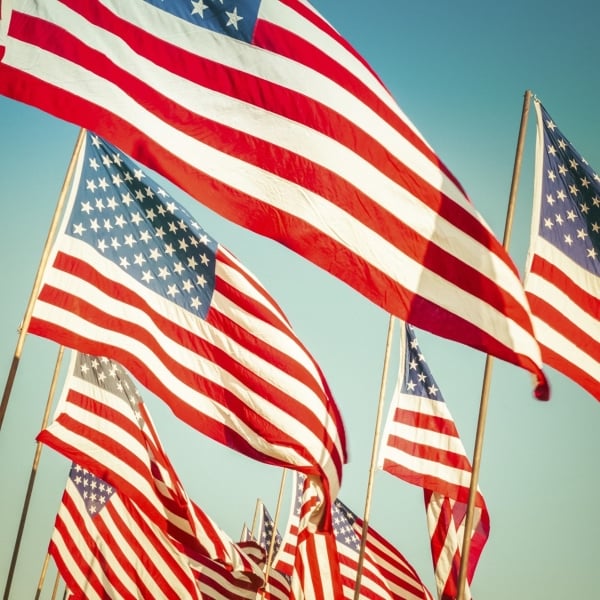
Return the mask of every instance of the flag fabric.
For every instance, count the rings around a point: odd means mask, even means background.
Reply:
[[[379,600],[432,600],[432,596],[422,582],[415,570],[405,558],[394,546],[371,527],[368,527],[362,568],[360,598]],[[353,600],[356,586],[360,547],[364,528],[363,521],[346,506],[338,497],[332,506],[332,520],[336,541],[336,559],[339,564],[342,587],[342,599]],[[274,560],[275,567],[282,572],[292,573],[294,567],[294,555],[299,533],[304,479],[303,475],[296,475],[290,514],[280,549]]]
[[[275,555],[279,549],[282,540],[280,532],[276,528],[273,518],[263,502],[262,501],[258,517],[258,523],[257,527],[258,537],[258,541],[268,554],[270,551],[271,546],[272,548],[272,554]]]
[[[465,528],[465,523],[471,478],[471,465],[451,414],[425,360],[412,326],[405,324],[401,338],[400,367],[397,381],[384,430],[378,460],[379,468],[410,483],[423,488],[434,570],[440,600],[453,600],[456,596]],[[473,523],[467,567],[467,583],[471,583],[482,551],[489,536],[490,522],[484,497],[478,488],[475,498]],[[468,584],[465,591],[469,597]]]
[[[151,526],[157,528],[170,542],[175,551],[181,556],[200,582],[199,589],[205,598],[251,598],[263,582],[264,552],[256,543],[235,544],[187,495],[161,445],[149,415],[133,382],[119,364],[111,360],[73,352],[70,368],[70,375],[65,383],[52,423],[39,433],[37,439],[73,460],[117,490],[122,498],[127,498]],[[210,592],[213,579],[215,588]]]
[[[188,212],[118,149],[87,131],[84,146],[78,158],[68,205],[35,303],[29,331],[75,349],[116,360],[153,393],[166,402],[178,417],[205,435],[259,461],[300,470],[321,477],[328,492],[337,495],[346,454],[343,421],[320,368],[294,332],[282,311],[252,274],[232,254],[204,231]]]
[[[531,317],[516,267],[458,181],[403,112],[374,71],[348,43],[306,0],[140,0],[44,1],[13,0],[5,9],[0,30],[0,93],[98,133],[223,216],[251,230],[279,242],[335,276],[390,313],[441,336],[460,342],[530,370],[538,380],[537,396],[548,396],[539,347],[532,333]]]
[[[525,288],[534,318],[534,330],[541,347],[543,362],[556,369],[580,385],[596,399],[600,401],[600,273],[600,176],[560,131],[539,100],[534,99],[537,118],[537,135],[532,228],[525,280]]]
[[[201,598],[195,576],[190,567],[161,530],[143,516],[134,504],[119,494],[108,484],[74,463],[72,467],[57,515],[49,546],[49,551],[74,600],[99,600],[109,597],[114,600],[137,598],[171,600],[175,598]]]
[[[258,517],[257,531],[258,541],[265,551],[269,562],[265,572],[265,599],[278,600],[288,600],[290,596],[290,577],[273,568],[272,564],[273,558],[277,553],[281,545],[282,537],[276,526],[270,513],[264,503],[260,501]]]

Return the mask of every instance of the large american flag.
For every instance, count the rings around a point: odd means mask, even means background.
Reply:
[[[541,346],[544,363],[553,367],[577,383],[600,402],[600,177],[558,128],[539,100],[533,101],[536,109],[538,137],[537,141],[532,232],[525,281],[525,287],[533,315],[535,332]]]
[[[117,600],[139,597],[169,600],[176,598],[201,598],[195,576],[187,562],[158,527],[148,520],[128,498],[117,493],[114,488],[79,465],[73,463],[56,519],[49,546],[49,551],[73,598],[100,600],[107,597]]]
[[[294,333],[283,312],[251,273],[231,253],[202,229],[189,213],[123,153],[89,131],[78,159],[70,199],[34,309],[29,331],[78,350],[118,361],[149,389],[166,402],[177,416],[200,432],[259,461],[296,468],[322,477],[331,494],[337,493],[346,456],[343,423],[322,371]]]
[[[255,542],[237,544],[206,515],[186,494],[161,444],[145,406],[139,399],[139,393],[131,379],[119,364],[107,359],[73,352],[69,376],[66,381],[52,423],[38,434],[38,440],[73,460],[117,490],[121,498],[131,502],[149,527],[157,529],[171,544],[173,551],[194,574],[203,598],[254,598],[258,588],[262,585],[265,553]]]
[[[371,527],[368,527],[362,567],[360,598],[379,600],[433,600],[431,595],[412,566],[396,548]],[[346,600],[353,600],[356,586],[360,547],[364,528],[363,521],[338,498],[334,503],[331,510],[332,523],[336,541],[336,559],[339,563],[342,582],[342,597]],[[295,474],[294,490],[290,514],[279,553],[274,560],[275,567],[284,572],[291,572],[293,568],[293,557],[298,538],[300,513],[304,486],[304,476]]]
[[[401,339],[399,374],[384,429],[378,460],[379,468],[410,483],[423,488],[427,522],[430,535],[433,565],[440,600],[455,600],[459,575],[472,470],[462,441],[444,398],[425,360],[413,328],[405,323]],[[477,489],[467,568],[467,582],[471,584],[481,553],[489,535],[489,516],[483,495]],[[470,596],[468,583],[465,593]]]
[[[406,116],[372,69],[336,30],[304,0],[89,0],[49,0],[37,3],[15,0],[5,9],[6,35],[0,38],[0,92],[100,134],[228,219],[281,243],[336,276],[388,312],[436,334],[469,345],[532,371],[538,379],[540,396],[547,394],[539,347],[533,335],[529,310],[516,266],[452,174]]]

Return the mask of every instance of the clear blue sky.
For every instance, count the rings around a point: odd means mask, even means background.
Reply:
[[[427,2],[315,0],[314,4],[371,64],[413,122],[463,184],[470,197],[500,239],[503,232],[524,94],[530,88],[541,100],[561,130],[596,169],[600,169],[600,126],[597,29],[600,13],[596,0],[565,2],[534,0],[485,3],[468,0]],[[552,399],[544,404],[532,399],[530,375],[518,368],[495,360],[479,481],[491,515],[491,534],[475,577],[473,591],[476,600],[597,598],[597,565],[600,524],[595,510],[600,490],[597,462],[600,455],[600,405],[575,384],[551,369]],[[171,186],[170,190],[218,240],[234,252],[274,295],[323,369],[344,416],[351,459],[345,470],[341,499],[359,514],[363,512],[389,316],[350,289],[286,249],[224,221]],[[0,98],[0,175],[3,212],[0,263],[3,280],[0,317],[0,377],[5,381],[49,226],[78,131],[76,127],[5,98]],[[189,493],[231,536],[238,537],[244,522],[251,522],[257,496],[274,512],[282,472],[253,462],[189,430],[154,398],[144,394],[166,448]],[[46,400],[58,349],[51,342],[28,336],[0,438],[0,581],[4,587]],[[432,566],[421,491],[380,471],[375,476],[370,523],[399,547],[434,592]],[[485,357],[481,353],[418,331],[422,349],[456,422],[470,457],[473,451]],[[69,466],[66,459],[44,448],[10,598],[33,598]],[[536,116],[531,109],[510,251],[522,271],[529,239]],[[386,411],[397,370],[396,337],[386,393]],[[55,571],[50,568],[42,598],[50,598]]]

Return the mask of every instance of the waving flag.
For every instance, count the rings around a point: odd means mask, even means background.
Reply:
[[[412,326],[406,325],[401,340],[400,371],[382,438],[378,462],[379,468],[410,483],[423,488],[434,569],[440,600],[454,600],[456,596],[465,528],[465,523],[471,478],[471,466],[453,419],[421,351]],[[489,535],[489,514],[482,494],[479,490],[476,495],[466,581],[471,582],[482,551]]]
[[[561,132],[539,101],[535,100],[538,136],[537,141],[532,232],[525,283],[525,287],[534,318],[534,329],[542,350],[543,361],[573,380],[600,402],[600,177]]]
[[[361,581],[360,597],[377,600],[432,600],[431,594],[423,584],[415,570],[399,551],[371,527],[368,527]],[[356,586],[359,554],[364,525],[361,519],[355,514],[339,498],[334,501],[331,514],[336,542],[336,559],[339,564],[344,600],[353,600]],[[296,475],[294,487],[296,491],[292,498],[292,505],[289,518],[278,555],[274,559],[274,566],[282,572],[293,572],[294,555],[300,529],[300,519],[304,481],[304,476]]]
[[[117,490],[122,499],[127,498],[150,526],[158,529],[178,553],[198,579],[203,599],[207,592],[207,580],[217,580],[217,591],[226,583],[231,594],[225,598],[251,598],[263,582],[264,551],[255,543],[236,544],[194,503],[189,499],[160,443],[144,404],[139,401],[139,394],[132,381],[119,364],[107,359],[74,352],[70,368],[71,374],[65,384],[53,422],[38,435],[38,440],[66,456]],[[210,593],[205,597],[220,598],[222,594]]]
[[[194,575],[188,563],[159,528],[149,522],[128,498],[117,493],[115,489],[77,464],[73,464],[58,512],[49,547],[49,552],[73,597],[94,600],[109,597],[114,600],[130,598],[151,598],[169,600],[176,598],[201,598]]]
[[[300,342],[281,310],[251,273],[226,249],[207,234],[187,212],[119,150],[88,132],[85,146],[78,159],[70,198],[33,313],[29,331],[83,352],[114,359],[169,405],[175,414],[198,431],[242,453],[260,461],[296,469],[319,476],[332,494],[337,493],[346,456],[343,422],[319,366]]]
[[[261,500],[258,518],[257,534],[259,542],[264,549],[268,557],[271,557],[271,562],[278,551],[280,547],[282,539],[281,535],[276,527],[273,518],[265,505]],[[265,600],[289,600],[290,594],[290,577],[280,572],[269,564],[269,568],[265,572]],[[271,552],[271,545],[274,546]]]
[[[13,0],[6,9],[0,37],[0,93],[33,105],[49,113],[97,132],[226,218],[281,243],[342,280],[388,312],[436,334],[464,343],[530,370],[538,378],[538,396],[547,395],[538,345],[532,334],[531,317],[515,265],[451,173],[406,116],[374,72],[339,33],[304,0],[130,0],[124,3],[113,0],[50,0],[35,3]]]

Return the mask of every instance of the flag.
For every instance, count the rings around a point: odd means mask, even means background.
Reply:
[[[281,534],[277,529],[269,511],[262,501],[259,516],[257,529],[258,533],[258,541],[268,554],[272,545],[272,555],[276,554],[281,544]]]
[[[580,385],[596,399],[600,401],[600,269],[600,177],[558,128],[539,100],[534,99],[537,117],[537,135],[532,230],[525,280],[525,288],[534,318],[534,330],[541,347],[543,362],[556,369]]]
[[[228,251],[199,226],[189,213],[118,149],[89,132],[77,162],[70,198],[33,313],[29,331],[80,351],[114,359],[156,395],[164,400],[179,418],[206,435],[256,460],[320,475],[331,494],[336,495],[346,454],[342,419],[321,370],[296,335],[282,311],[252,274]]]
[[[70,591],[70,598],[94,600],[109,597],[114,600],[129,598],[159,599],[186,598],[201,598],[193,571],[160,529],[147,520],[127,497],[117,493],[115,489],[80,466],[73,463],[56,519],[49,546],[49,553],[53,558],[60,574]]]
[[[388,312],[436,334],[474,347],[530,370],[537,378],[539,397],[548,395],[538,345],[533,335],[530,313],[515,265],[454,176],[407,117],[370,66],[330,24],[305,0],[208,0],[189,2],[174,0],[87,1],[53,0],[37,3],[13,0],[5,12],[4,35],[0,39],[0,93],[96,132],[171,181],[221,215],[246,228],[281,243],[338,278]]]
[[[37,435],[38,440],[73,460],[117,490],[121,497],[128,499],[151,526],[157,528],[167,539],[197,577],[202,597],[218,598],[251,598],[263,582],[264,552],[256,543],[235,544],[187,495],[160,443],[150,417],[133,382],[119,364],[111,360],[73,352],[69,372],[52,423]],[[205,589],[213,577],[217,592],[209,594]],[[229,595],[219,593],[224,584],[229,586]]]
[[[432,600],[432,596],[422,582],[415,570],[399,551],[388,541],[371,527],[368,527],[362,568],[360,598],[383,600]],[[338,497],[331,508],[332,520],[336,542],[336,559],[339,564],[342,587],[342,597],[346,600],[353,600],[356,586],[360,547],[364,528],[364,522],[346,506]],[[275,567],[283,572],[292,572],[294,567],[294,556],[300,529],[300,518],[304,485],[304,477],[296,474],[290,514],[280,549],[274,560]]]
[[[272,564],[273,557],[277,554],[281,544],[282,537],[276,526],[272,517],[265,504],[261,501],[258,516],[258,522],[257,529],[258,541],[264,549],[268,560],[270,559]],[[276,569],[269,563],[265,571],[265,599],[278,600],[288,600],[290,596],[290,577],[282,573]]]
[[[423,488],[427,522],[431,540],[431,550],[436,581],[440,600],[454,600],[456,596],[465,528],[465,523],[471,480],[471,465],[451,414],[425,360],[412,327],[406,323],[401,338],[400,365],[399,373],[383,434],[378,460],[379,468],[410,483]],[[474,514],[466,576],[467,582],[471,584],[481,553],[489,535],[489,516],[484,498],[478,488],[475,499]],[[466,584],[466,593],[471,596]]]

